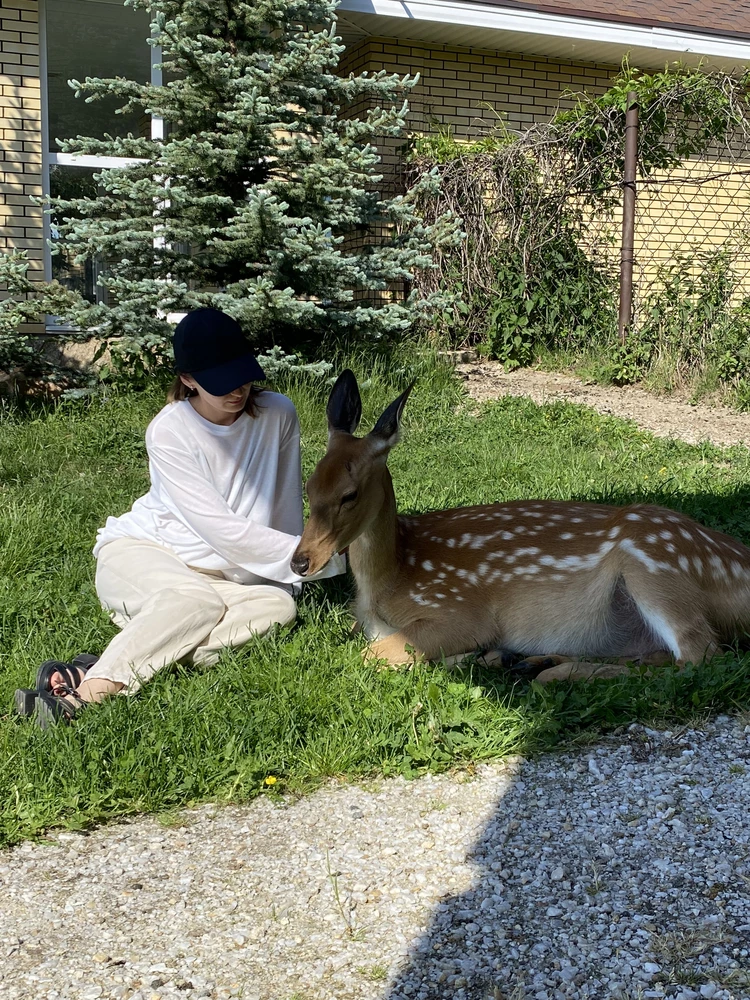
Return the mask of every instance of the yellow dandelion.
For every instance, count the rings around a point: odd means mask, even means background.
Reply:
[[[274,786],[277,782],[277,778],[272,775],[268,775],[264,780],[264,784],[267,786]]]

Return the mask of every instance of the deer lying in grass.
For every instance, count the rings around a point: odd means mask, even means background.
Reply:
[[[671,510],[649,505],[617,507],[591,503],[544,501],[512,502],[442,510],[411,517],[398,516],[387,456],[398,440],[400,420],[411,386],[382,413],[373,430],[362,439],[354,436],[362,412],[356,377],[348,369],[339,376],[327,404],[329,438],[327,451],[307,483],[311,514],[290,565],[301,577],[319,571],[335,552],[348,546],[357,588],[356,615],[370,642],[369,654],[398,665],[417,655],[431,660],[496,647],[534,657],[527,662],[545,667],[537,679],[609,676],[626,671],[625,662],[639,659],[701,662],[750,623],[750,548]],[[619,665],[573,661],[576,657],[620,658]]]

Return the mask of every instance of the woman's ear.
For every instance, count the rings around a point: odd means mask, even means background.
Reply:
[[[181,381],[186,387],[195,391],[197,389],[197,385],[194,379],[188,374],[184,374],[180,373],[179,377]]]

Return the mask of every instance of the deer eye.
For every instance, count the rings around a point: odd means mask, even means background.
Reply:
[[[352,503],[356,501],[358,497],[357,491],[353,491],[343,496],[341,500],[341,506],[347,505]]]

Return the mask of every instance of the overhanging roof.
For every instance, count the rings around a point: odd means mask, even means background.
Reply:
[[[348,45],[368,36],[390,37],[443,44],[535,54],[551,58],[618,65],[627,53],[632,65],[647,69],[661,68],[669,61],[680,60],[689,65],[699,65],[731,72],[739,70],[750,63],[750,33],[729,35],[715,30],[687,30],[667,22],[647,24],[623,19],[623,8],[638,6],[653,11],[658,3],[639,0],[610,3],[610,17],[572,14],[574,0],[555,0],[556,13],[545,4],[527,5],[517,2],[500,4],[481,0],[342,0],[339,10],[339,30]],[[750,27],[750,4],[729,0],[719,0],[718,8],[745,9],[744,17],[737,19],[740,25]],[[676,0],[660,6],[675,8],[681,5]],[[608,0],[591,0],[603,8]],[[699,6],[698,0],[681,6]],[[568,4],[568,12],[558,12]],[[708,22],[715,27],[717,17]]]

